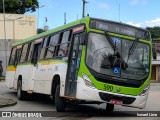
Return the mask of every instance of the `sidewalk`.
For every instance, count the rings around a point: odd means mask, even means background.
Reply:
[[[152,83],[149,85],[154,86],[160,86],[160,83]]]
[[[12,106],[17,104],[17,101],[11,98],[4,98],[3,93],[4,92],[0,91],[0,108],[5,107],[7,107]],[[5,86],[5,82],[4,81],[0,81],[0,87],[2,90]]]
[[[17,104],[17,102],[13,99],[4,98],[0,98],[0,108],[5,107],[13,106]]]

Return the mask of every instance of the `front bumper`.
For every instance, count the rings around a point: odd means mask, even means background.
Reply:
[[[104,91],[96,89],[96,88],[94,89],[87,86],[85,84],[82,78],[79,77],[77,83],[77,91],[76,98],[80,100],[83,100],[91,102],[91,101],[94,102],[111,103],[112,100],[122,100],[123,102],[122,106],[134,107],[142,109],[145,108],[147,102],[148,94],[148,92],[145,96],[141,96],[137,95],[139,96],[127,95],[121,94],[109,92]]]

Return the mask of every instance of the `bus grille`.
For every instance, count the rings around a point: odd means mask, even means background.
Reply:
[[[133,97],[128,97],[124,96],[114,95],[100,92],[99,93],[100,98],[104,101],[110,102],[112,100],[122,100],[123,102],[123,104],[131,104],[137,99]]]

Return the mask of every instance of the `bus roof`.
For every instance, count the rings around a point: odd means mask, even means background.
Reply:
[[[79,24],[84,23],[89,24],[89,22],[90,18],[93,22],[94,20],[99,21],[103,21],[109,23],[117,24],[128,27],[129,28],[133,28],[138,30],[139,32],[139,30],[150,33],[148,31],[148,30],[141,28],[130,25],[124,23],[112,21],[103,19],[94,18],[88,17],[84,17],[86,18],[83,18],[79,20],[69,23],[53,29],[39,34],[23,40],[17,42],[12,45],[15,46],[20,45],[22,44],[36,39],[44,37],[48,35],[50,35],[55,32],[57,32],[61,30],[63,30],[67,28],[72,27]],[[94,28],[92,29],[97,29],[99,28],[94,27],[96,28]],[[104,29],[100,29],[101,30],[106,30]],[[112,32],[114,32],[113,30]],[[90,27],[92,28],[91,26]]]

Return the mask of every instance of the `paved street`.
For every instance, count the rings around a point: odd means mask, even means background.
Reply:
[[[0,108],[0,111],[52,111],[51,114],[52,112],[55,116],[56,117],[51,117],[45,118],[47,120],[57,119],[62,120],[76,120],[83,119],[92,120],[103,119],[115,119],[113,120],[120,119],[132,120],[134,119],[138,120],[141,119],[150,120],[151,118],[147,117],[118,117],[120,116],[127,115],[127,116],[132,114],[131,111],[160,111],[160,102],[159,104],[160,98],[160,84],[156,83],[152,84],[151,87],[149,95],[149,97],[146,108],[142,110],[142,109],[131,108],[120,106],[115,106],[115,111],[110,115],[111,114],[106,114],[105,109],[105,104],[97,105],[69,105],[67,109],[67,112],[58,114],[60,113],[55,112],[55,106],[52,102],[50,98],[45,96],[40,95],[36,95],[36,97],[33,97],[29,100],[25,101],[21,101],[17,100],[16,94],[16,92],[15,90],[11,90],[6,87],[5,88],[4,82],[0,82],[0,98],[12,98],[18,101],[17,102],[17,104],[15,106]],[[29,118],[32,120],[42,120],[40,119],[44,120],[45,119],[44,118]],[[18,118],[20,119],[14,118],[7,118],[12,120],[27,119],[25,118]],[[159,120],[160,118],[156,117],[152,117],[152,118],[152,120]],[[2,120],[6,120],[6,118],[0,118]],[[110,116],[116,116],[114,117],[108,117]]]

